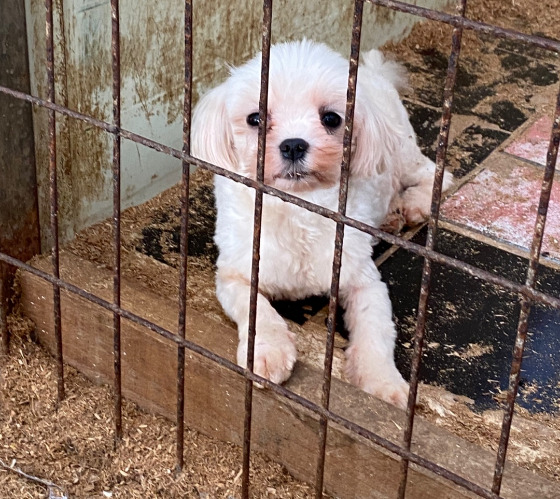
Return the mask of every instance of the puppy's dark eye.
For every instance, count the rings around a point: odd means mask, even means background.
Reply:
[[[249,114],[246,119],[247,124],[250,126],[254,127],[258,127],[260,121],[259,114],[258,112],[250,114]]]
[[[341,117],[337,113],[328,111],[322,114],[321,117],[321,122],[326,128],[334,129],[339,127],[342,121]]]

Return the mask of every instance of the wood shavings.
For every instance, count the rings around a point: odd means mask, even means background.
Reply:
[[[493,451],[497,450],[503,416],[503,412],[498,410],[488,410],[481,413],[474,411],[472,401],[466,398],[452,394],[439,387],[421,385],[419,389],[419,402],[417,410],[418,414],[468,441]],[[510,442],[508,449],[508,458],[520,466],[541,474],[552,480],[560,481],[560,414],[533,414],[517,406],[513,420]]]
[[[11,465],[6,464],[3,460],[0,459],[0,466],[6,470],[10,471],[26,479],[41,485],[47,489],[48,499],[68,499],[68,496],[65,494],[63,489],[59,486],[47,480],[42,479],[29,474],[24,472],[20,468],[15,467],[16,461],[14,458],[10,464]]]
[[[209,497],[213,498],[240,497],[240,467],[242,452],[239,447],[212,439],[192,430],[185,431],[185,466],[181,473],[175,473],[175,426],[164,418],[144,413],[126,401],[123,406],[124,439],[114,449],[113,442],[113,403],[110,387],[94,385],[72,368],[65,367],[67,398],[56,408],[55,362],[46,352],[31,340],[32,328],[28,321],[11,315],[9,322],[12,334],[12,354],[2,366],[0,426],[0,458],[6,464],[15,459],[19,468],[31,476],[40,477],[44,484],[32,481],[19,474],[0,470],[0,497],[45,498],[45,484],[53,483],[50,499],[66,497],[78,498],[107,497],[115,499],[143,499],[151,497]],[[277,490],[276,497],[308,498],[313,496],[312,488],[294,479],[281,466],[253,452],[251,466],[251,490],[255,497],[269,497],[269,489]],[[51,495],[56,492],[54,482],[66,495]],[[25,364],[20,363],[21,356],[27,360]]]

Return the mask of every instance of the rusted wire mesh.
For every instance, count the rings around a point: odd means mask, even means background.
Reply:
[[[435,251],[443,179],[453,104],[453,98],[463,31],[470,30],[496,37],[514,40],[560,53],[560,42],[471,20],[464,17],[467,0],[459,0],[454,15],[392,0],[369,0],[370,3],[454,26],[444,93],[442,120],[436,155],[436,171],[427,240],[425,246],[389,234],[345,216],[354,111],[364,0],[355,0],[349,68],[347,101],[338,212],[331,211],[264,184],[269,57],[271,41],[272,0],[263,0],[261,93],[260,93],[257,179],[247,178],[191,156],[190,143],[192,88],[192,1],[185,0],[185,61],[183,127],[183,149],[178,150],[121,128],[121,102],[119,0],[111,0],[112,29],[113,121],[109,123],[69,109],[55,103],[55,81],[53,27],[53,0],[46,0],[47,65],[48,94],[46,100],[1,86],[0,92],[47,109],[49,117],[50,228],[52,235],[52,274],[46,273],[4,253],[0,253],[0,261],[42,278],[53,285],[53,310],[58,372],[58,401],[64,399],[64,376],[61,328],[60,291],[64,289],[113,312],[114,348],[114,388],[115,438],[118,442],[122,435],[122,419],[120,325],[122,317],[144,326],[177,345],[178,359],[177,386],[177,468],[183,468],[185,350],[190,350],[244,377],[246,381],[243,450],[242,496],[249,497],[253,386],[255,382],[317,414],[320,421],[320,444],[317,450],[316,497],[322,497],[326,446],[329,424],[335,424],[345,428],[402,458],[398,498],[405,498],[409,463],[418,465],[484,498],[499,497],[515,401],[520,379],[521,365],[527,335],[528,319],[532,305],[538,302],[560,310],[560,299],[535,289],[536,276],[560,139],[560,93],[557,99],[525,283],[520,284]],[[504,415],[492,486],[487,489],[412,452],[411,444],[428,300],[430,294],[432,267],[434,263],[445,265],[518,294],[522,303],[514,349],[507,402]],[[397,445],[329,410],[335,324],[342,253],[345,226],[353,227],[423,257],[424,261],[411,372],[410,393],[402,445]],[[260,253],[260,235],[263,194],[274,196],[330,219],[336,222],[335,248],[327,325],[328,329],[321,404],[316,404],[253,373],[254,348]],[[256,190],[247,369],[242,367],[185,338],[186,306],[189,182],[189,172],[192,165],[244,184]],[[177,331],[173,332],[121,307],[120,230],[121,221],[120,200],[121,144],[123,140],[132,141],[182,160],[179,308]],[[113,189],[114,275],[113,300],[109,302],[60,279],[56,155],[56,113],[86,122],[113,135]],[[0,324],[3,339],[8,338],[4,312]]]

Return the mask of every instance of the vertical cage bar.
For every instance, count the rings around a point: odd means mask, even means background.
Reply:
[[[48,109],[49,163],[50,228],[52,241],[51,254],[53,276],[58,279],[60,275],[58,223],[58,191],[56,141],[56,116],[54,110]],[[56,346],[55,356],[57,364],[57,399],[59,403],[64,399],[65,395],[62,339],[61,316],[61,303],[60,288],[57,284],[53,284],[53,307],[54,331]],[[46,18],[46,55],[47,83],[47,101],[55,104],[55,78],[54,71],[53,0],[45,0]]]
[[[506,408],[505,407],[492,486],[492,492],[496,494],[500,493],[501,486],[516,398],[519,386],[523,356],[528,330],[528,324],[532,303],[528,298],[522,298],[521,307],[509,380],[509,385]],[[560,90],[557,96],[556,106],[542,185],[530,254],[530,259],[527,272],[526,285],[531,287],[535,285],[537,272],[551,192],[553,183],[560,139]]]
[[[264,177],[268,102],[268,93],[271,35],[272,9],[272,0],[263,0],[262,46],[261,69],[261,84],[259,102],[259,117],[258,140],[257,167],[257,181],[264,182]],[[256,329],[257,305],[259,274],[261,226],[263,201],[263,191],[256,188],[255,195],[253,238],[253,248],[251,278],[247,357],[247,370],[253,373],[254,363],[254,353]],[[242,499],[248,499],[249,491],[252,411],[253,385],[252,380],[246,379],[245,404],[242,473]]]
[[[461,25],[454,28],[452,34],[452,44],[444,90],[444,98],[441,124],[436,155],[436,170],[434,180],[430,220],[429,219],[426,247],[432,251],[435,246],[442,192],[442,188],[452,114],[452,109],[454,90],[457,75],[463,28]],[[406,424],[403,439],[403,447],[410,452],[413,431],[419,376],[425,331],[428,302],[430,292],[432,269],[432,259],[426,258],[424,263],[418,309],[413,356],[411,367],[410,389],[406,412]],[[398,499],[404,499],[406,492],[409,464],[408,459],[402,459],[401,464],[401,479],[397,495]],[[462,17],[465,13],[467,0],[459,0],[456,7],[457,14]]]
[[[363,12],[363,0],[355,0],[354,7],[346,105],[345,116],[345,130],[343,140],[343,156],[342,160],[338,206],[339,213],[345,216],[348,192],[348,183],[350,168],[354,113],[360,49]],[[334,347],[334,339],[336,324],[336,314],[339,298],[339,289],[345,224],[337,221],[332,269],[332,273],[327,324],[327,336],[325,353],[321,404],[324,408],[329,409]],[[328,421],[326,417],[321,417],[319,423],[319,446],[315,484],[315,496],[320,499],[323,494],[326,448],[328,429]]]
[[[179,306],[178,335],[184,339],[186,335],[187,268],[189,209],[189,191],[190,165],[188,161],[182,160],[181,206],[180,258]],[[192,94],[192,7],[191,0],[185,0],[184,17],[184,95],[183,118],[183,154],[186,156],[190,155],[190,138]],[[185,388],[185,346],[178,346],[177,369],[177,420],[176,453],[177,469],[182,470],[184,463],[184,422],[185,400],[184,394]]]
[[[113,303],[120,308],[121,302],[121,233],[120,228],[121,220],[121,139],[119,134],[121,127],[121,87],[120,64],[120,29],[119,0],[111,0],[112,36],[111,40],[113,85],[112,89],[113,109],[113,124],[115,128],[113,135],[113,163],[112,167],[113,183],[113,235],[114,251],[113,274]],[[122,396],[121,373],[121,317],[116,311],[113,315],[113,356],[114,370],[114,408],[115,430],[115,442],[122,438]]]

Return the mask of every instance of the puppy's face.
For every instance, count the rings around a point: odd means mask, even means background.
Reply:
[[[301,192],[330,187],[339,181],[342,156],[348,71],[348,61],[323,45],[304,41],[299,43],[283,44],[271,47],[264,179],[267,184],[285,191]],[[193,119],[193,152],[200,158],[249,177],[256,178],[261,68],[261,56],[258,56],[234,70],[226,81],[206,94],[197,105]],[[367,174],[383,166],[382,156],[385,152],[384,128],[377,119],[384,114],[373,110],[369,99],[362,98],[358,87],[354,125],[351,168],[355,175]]]
[[[342,144],[344,129],[344,89],[335,88],[330,81],[306,81],[305,75],[292,75],[288,78],[276,70],[271,76],[269,91],[264,180],[269,185],[288,191],[298,192],[335,185],[339,178],[342,155]],[[259,116],[258,107],[259,81],[256,86],[253,82],[245,82],[244,89],[252,88],[252,92],[243,91],[234,96],[228,109],[232,128],[232,144],[237,157],[238,172],[251,177],[256,177]]]
[[[283,45],[272,48],[270,64],[265,164],[265,183],[283,190],[298,192],[335,185],[339,178],[342,155],[347,78],[347,62],[336,54],[321,46],[301,44],[297,46]],[[259,113],[258,101],[260,90],[260,58],[256,58],[232,72],[230,79],[224,84],[232,91],[226,105],[232,132],[232,148],[236,154],[238,172],[254,178],[256,174]]]

